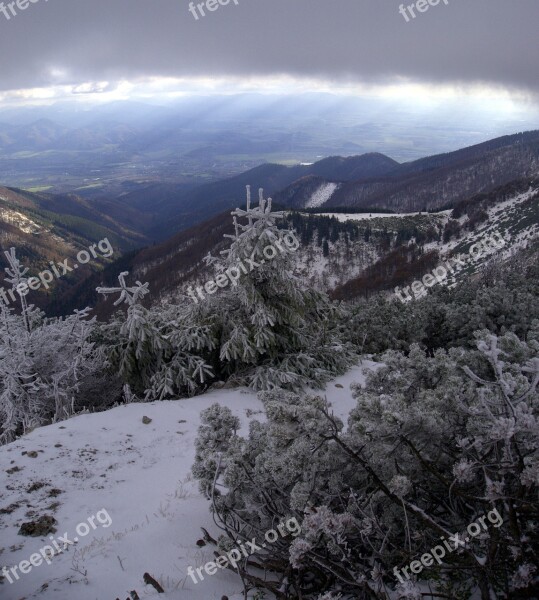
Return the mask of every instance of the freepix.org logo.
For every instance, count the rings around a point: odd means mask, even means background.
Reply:
[[[431,7],[438,6],[442,1],[445,5],[449,5],[449,0],[417,0],[416,2],[406,6],[402,3],[399,7],[399,11],[406,21],[406,22],[410,22],[410,16],[413,20],[418,16],[415,12],[416,10],[420,13],[424,13]]]
[[[453,274],[457,273],[468,265],[472,264],[487,256],[495,253],[506,245],[506,241],[498,231],[494,231],[484,238],[473,244],[470,248],[467,255],[463,255],[459,253],[456,257],[451,258],[443,264],[438,265],[430,274],[425,274],[421,281],[416,280],[410,286],[403,288],[401,293],[399,285],[395,289],[395,294],[402,303],[412,300],[412,296],[409,292],[410,288],[416,298],[421,298],[427,295],[427,289],[438,283],[439,284],[443,282],[447,279],[449,273]],[[505,238],[510,239],[510,235],[507,233]],[[450,260],[454,262],[453,266],[450,264]],[[406,297],[402,296],[406,293]]]
[[[277,525],[277,531],[273,529],[268,530],[264,535],[264,542],[258,545],[256,538],[239,544],[239,548],[235,547],[226,552],[221,554],[216,557],[215,561],[211,561],[200,567],[195,568],[189,565],[187,572],[195,584],[204,579],[203,571],[208,575],[213,575],[217,573],[219,569],[225,569],[229,567],[235,570],[240,562],[247,559],[256,552],[265,550],[268,545],[277,542],[280,534],[281,538],[286,538],[289,534],[296,538],[301,532],[301,527],[295,516]]]
[[[0,11],[8,21],[13,17],[18,15],[16,8],[20,11],[26,10],[32,4],[36,4],[41,0],[17,0],[10,2],[0,2]],[[45,0],[46,3],[49,0]]]
[[[31,555],[28,560],[22,560],[19,564],[12,567],[3,566],[1,573],[6,580],[11,584],[20,579],[20,574],[28,574],[35,567],[39,567],[45,562],[50,566],[54,557],[60,555],[70,547],[75,545],[79,540],[98,528],[98,524],[107,529],[112,523],[112,519],[106,509],[103,508],[94,515],[90,516],[86,521],[79,523],[75,529],[77,536],[72,539],[69,538],[67,531],[56,539],[52,536],[49,537],[50,543],[44,546],[37,552]]]
[[[84,249],[79,251],[76,256],[77,262],[70,266],[68,258],[58,263],[50,262],[50,269],[46,269],[42,271],[36,276],[32,276],[23,279],[15,288],[7,289],[0,287],[0,302],[2,302],[7,306],[12,302],[16,302],[17,298],[15,292],[21,296],[26,296],[31,290],[36,291],[43,287],[48,290],[54,279],[58,279],[69,273],[90,262],[91,258],[109,258],[113,255],[114,250],[107,237],[97,243],[92,245],[86,250]],[[12,268],[15,263],[15,249],[11,248],[9,252],[4,252]],[[15,271],[8,268],[7,273],[13,277],[15,276]],[[25,268],[24,273],[26,274],[30,269]],[[15,280],[7,278],[7,282]]]
[[[236,6],[239,4],[239,0],[205,0],[205,2],[196,3],[191,1],[189,4],[189,10],[195,19],[195,20],[199,20],[200,17],[205,17],[206,15],[205,10],[212,12],[216,11],[220,6],[224,6],[228,5],[232,1]]]
[[[496,507],[485,515],[480,517],[474,522],[468,525],[466,532],[462,534],[456,533],[451,536],[447,541],[444,536],[440,538],[444,545],[437,545],[428,552],[422,555],[420,559],[413,561],[407,566],[400,568],[394,567],[394,574],[400,583],[404,583],[401,571],[409,581],[411,577],[410,570],[412,574],[420,574],[424,569],[434,565],[435,561],[438,565],[442,565],[442,559],[447,555],[462,547],[466,547],[474,538],[485,532],[488,532],[488,526],[486,520],[497,529],[503,524],[503,519]]]

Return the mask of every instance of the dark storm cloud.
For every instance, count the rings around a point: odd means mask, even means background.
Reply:
[[[150,76],[288,75],[379,82],[400,77],[435,83],[481,82],[537,90],[539,86],[537,25],[539,21],[539,1],[532,0],[448,0],[449,4],[441,3],[407,23],[398,11],[399,0],[239,0],[239,5],[229,4],[196,21],[188,10],[188,0],[37,0],[25,10],[8,20],[0,13],[0,86],[3,90],[92,81],[112,81]]]

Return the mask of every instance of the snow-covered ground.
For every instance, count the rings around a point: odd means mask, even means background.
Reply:
[[[187,575],[187,568],[200,566],[213,558],[213,546],[198,547],[196,542],[202,537],[200,528],[204,527],[215,537],[219,532],[212,522],[208,503],[200,494],[190,472],[194,457],[194,445],[201,411],[216,402],[229,407],[241,420],[244,434],[250,420],[261,417],[261,404],[255,393],[244,389],[214,390],[192,399],[124,405],[102,413],[81,415],[60,423],[40,428],[0,449],[0,470],[2,481],[0,496],[0,566],[14,567],[47,545],[62,538],[74,541],[78,531],[83,533],[77,543],[52,559],[52,564],[31,567],[31,571],[0,583],[1,600],[41,599],[46,600],[125,600],[134,589],[142,599],[154,595],[164,599],[220,600],[224,594],[231,600],[243,598],[241,583],[233,572],[221,570],[195,585]],[[335,413],[345,419],[354,404],[350,391],[351,382],[364,382],[363,368],[375,368],[375,363],[364,361],[362,365],[329,383],[324,393],[332,403]],[[57,531],[50,537],[26,537],[17,533],[21,525],[44,515],[55,516]],[[167,593],[158,595],[153,588],[142,583],[145,571],[159,581]],[[143,423],[144,415],[152,420],[148,425]],[[95,530],[87,523],[92,516]]]
[[[322,216],[333,217],[341,222],[354,221],[360,221],[381,218],[395,218],[414,217],[422,214],[425,215],[438,215],[447,218],[452,210],[447,210],[434,213],[374,213],[334,213],[330,212],[326,213],[317,213],[317,216]]]

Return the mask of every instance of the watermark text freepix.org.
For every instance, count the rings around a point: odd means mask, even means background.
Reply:
[[[20,11],[26,10],[31,4],[35,4],[41,0],[17,0],[10,2],[0,2],[0,12],[4,15],[7,20],[9,20],[13,17],[17,16],[17,12],[15,9],[16,6]],[[49,0],[45,0],[46,2]]]
[[[442,1],[445,5],[449,5],[449,0],[419,0],[405,7],[404,3],[399,6],[399,11],[406,21],[406,22],[410,22],[409,14],[414,20],[417,16],[415,10],[421,13],[425,12],[431,7],[438,6]]]
[[[197,3],[190,1],[188,9],[196,20],[199,20],[199,13],[202,17],[206,16],[205,9],[211,12],[216,11],[220,6],[224,6],[228,5],[232,1],[236,6],[239,4],[239,0],[206,0],[203,2]]]
[[[83,250],[79,251],[76,257],[77,261],[72,267],[68,265],[69,258],[59,263],[50,262],[50,268],[40,272],[37,277],[33,276],[25,279],[13,289],[0,288],[0,301],[7,305],[17,300],[15,293],[16,292],[21,296],[26,296],[32,290],[38,290],[42,286],[49,290],[49,285],[55,278],[59,278],[79,268],[79,264],[85,265],[93,258],[98,258],[96,247],[103,258],[109,258],[114,252],[113,248],[108,239],[109,238],[105,238],[96,244],[91,245],[88,250]],[[7,256],[10,253],[4,252]]]
[[[279,538],[279,534],[283,539],[289,535],[296,537],[301,533],[301,527],[295,516],[278,525],[277,530],[271,529],[265,533],[265,541],[258,545],[254,537],[250,542],[240,543],[239,548],[234,548],[216,558],[215,561],[211,561],[200,567],[195,568],[189,566],[187,572],[195,584],[199,582],[195,574],[195,570],[201,581],[204,580],[203,570],[208,575],[214,575],[220,569],[224,569],[230,566],[235,570],[240,560],[245,559],[256,552],[265,549],[268,544],[274,544]]]
[[[245,257],[244,261],[238,260],[238,265],[227,269],[213,280],[208,281],[204,286],[200,286],[195,288],[201,300],[205,300],[204,291],[209,295],[213,294],[220,288],[228,287],[229,283],[236,285],[241,276],[242,272],[246,274],[265,263],[265,258],[257,262],[252,258]],[[298,249],[300,243],[296,236],[292,232],[288,232],[283,236],[282,240],[277,240],[272,244],[265,247],[262,252],[266,259],[271,260],[277,256],[279,250],[282,253],[293,252]],[[191,285],[187,292],[193,301],[198,304],[198,299],[193,290]]]
[[[451,553],[470,542],[472,538],[477,537],[481,532],[489,530],[485,520],[488,520],[495,528],[499,528],[503,523],[503,519],[496,508],[488,512],[488,514],[478,518],[476,522],[471,523],[467,528],[467,532],[463,534],[461,538],[459,533],[455,533],[447,541],[444,537],[440,538],[444,545],[438,545],[433,548],[429,552],[422,555],[420,560],[416,560],[401,569],[394,567],[393,573],[400,583],[405,583],[400,572],[402,570],[407,579],[410,579],[409,569],[413,574],[419,574],[425,567],[429,567],[433,565],[435,560],[440,566],[447,553]]]
[[[454,273],[459,271],[469,263],[476,261],[488,254],[492,254],[505,246],[506,242],[500,233],[496,231],[469,247],[468,256],[459,254],[455,257],[451,258],[442,265],[438,266],[432,270],[432,274],[427,274],[423,276],[422,281],[414,281],[410,286],[404,287],[401,293],[399,285],[395,289],[395,294],[402,303],[412,300],[412,296],[409,293],[410,288],[416,298],[421,298],[427,295],[427,288],[431,287],[437,283],[442,283],[447,278],[448,272]],[[452,267],[449,261],[455,261]],[[404,298],[402,293],[407,294]]]
[[[2,574],[7,581],[11,584],[20,579],[19,570],[21,574],[27,574],[31,571],[33,567],[39,567],[45,562],[51,566],[53,557],[63,553],[67,548],[76,544],[79,540],[98,528],[96,521],[104,528],[108,528],[112,524],[112,520],[106,509],[102,509],[95,514],[89,517],[86,521],[79,523],[75,529],[77,536],[70,540],[67,531],[56,539],[52,536],[48,536],[52,543],[42,547],[39,551],[31,555],[28,560],[22,560],[19,564],[9,568],[4,566],[2,569]]]

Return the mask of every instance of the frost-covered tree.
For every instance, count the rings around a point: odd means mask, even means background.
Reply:
[[[47,319],[42,312],[27,303],[24,291],[28,269],[19,262],[13,248],[6,255],[10,266],[6,270],[8,276],[5,280],[12,284],[13,294],[20,296],[20,313],[0,300],[0,443],[7,443],[36,426],[64,419],[94,401],[86,393],[90,387],[89,380],[99,380],[102,366],[90,339],[95,323],[89,316],[89,308],[64,318]]]
[[[196,442],[196,455],[193,470],[194,474],[201,481],[201,491],[207,496],[211,495],[214,476],[219,470],[219,463],[223,453],[230,450],[229,442],[241,427],[238,417],[233,416],[229,408],[215,404],[201,414],[201,424]]]
[[[267,421],[252,423],[248,438],[239,437],[227,424],[231,415],[212,406],[211,431],[222,433],[216,446],[214,436],[200,436],[194,472],[212,500],[213,512],[227,539],[239,542],[254,537],[263,542],[262,534],[277,522],[292,515],[302,521],[301,536],[260,551],[241,567],[244,580],[260,586],[254,564],[273,573],[263,584],[280,598],[316,598],[319,593],[332,592],[356,599],[421,598],[421,583],[405,576],[400,584],[394,569],[406,566],[439,544],[450,539],[487,514],[500,515],[500,520],[445,557],[443,562],[425,568],[421,576],[438,597],[455,599],[532,598],[538,594],[539,506],[537,501],[539,478],[539,324],[535,322],[525,342],[510,333],[500,337],[485,331],[477,334],[477,350],[440,350],[430,357],[416,345],[408,355],[393,350],[383,355],[385,366],[369,376],[365,387],[355,386],[356,408],[350,413],[346,430],[325,400],[278,391],[262,393]]]
[[[237,383],[249,385],[256,389],[269,389],[277,387],[298,388],[305,385],[319,385],[332,375],[341,372],[354,361],[353,345],[343,341],[339,309],[325,295],[304,287],[294,274],[291,255],[299,243],[293,231],[278,229],[277,222],[284,214],[271,210],[271,199],[265,200],[260,189],[258,207],[252,207],[248,187],[246,208],[233,211],[235,231],[229,248],[219,257],[208,256],[206,260],[216,268],[215,282],[221,282],[221,288],[196,302],[186,297],[183,305],[164,311],[169,323],[163,323],[162,334],[171,342],[170,359],[162,362],[162,368],[154,380],[154,392],[167,387],[164,381],[174,381],[184,360],[175,360],[176,353],[184,352],[187,338],[190,352],[198,343],[200,355],[206,360],[198,368],[202,379],[212,373],[215,378],[226,379],[233,377]]]
[[[127,316],[117,315],[110,323],[100,326],[98,338],[104,349],[109,367],[118,371],[124,380],[136,394],[146,394],[147,398],[162,398],[194,394],[212,373],[211,367],[207,364],[204,355],[214,349],[214,343],[206,325],[197,325],[193,320],[193,313],[186,309],[186,305],[146,309],[140,302],[149,291],[148,284],[137,281],[135,286],[128,287],[125,281],[128,272],[119,275],[120,286],[112,288],[98,288],[97,291],[105,296],[120,293],[114,304],[127,303]]]
[[[198,297],[192,292],[178,304],[159,305],[146,309],[140,304],[148,288],[140,282],[129,288],[125,282],[126,273],[120,274],[120,287],[97,289],[104,295],[121,293],[115,304],[127,303],[127,316],[116,316],[112,322],[100,327],[96,338],[104,349],[110,366],[119,372],[135,394],[145,393],[147,398],[171,398],[198,393],[215,380],[229,380],[258,389],[300,388],[306,385],[318,386],[335,374],[342,372],[355,361],[354,344],[344,341],[344,312],[324,295],[305,287],[294,274],[291,256],[299,243],[293,231],[278,228],[277,223],[284,213],[272,212],[271,199],[265,200],[260,189],[258,207],[252,207],[248,186],[246,208],[233,211],[235,231],[229,248],[218,257],[207,256],[205,261],[215,267],[215,282],[200,289]]]
[[[42,410],[40,396],[41,387],[40,382],[36,380],[30,355],[31,349],[29,341],[30,333],[24,318],[15,314],[13,309],[0,301],[0,440],[0,444],[11,442],[19,435],[41,423]],[[28,318],[28,309],[25,314]]]
[[[115,287],[98,287],[96,291],[104,296],[120,294],[114,303],[114,307],[125,303],[127,307],[126,316],[117,315],[110,322],[100,328],[98,338],[100,342],[105,341],[107,360],[112,369],[118,372],[125,382],[137,392],[143,392],[149,384],[151,378],[156,368],[163,343],[158,333],[152,325],[150,313],[142,304],[142,300],[149,292],[149,284],[136,281],[134,286],[128,287],[125,280],[129,273],[124,271],[118,276],[119,286]]]

